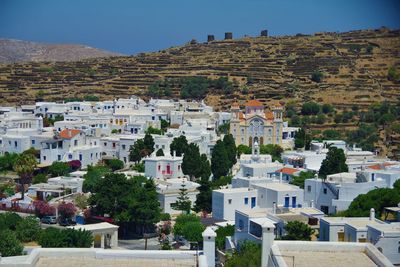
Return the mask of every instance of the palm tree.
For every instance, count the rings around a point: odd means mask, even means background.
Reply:
[[[24,199],[25,189],[24,185],[26,184],[30,184],[32,180],[34,170],[37,164],[37,161],[35,156],[31,154],[21,154],[17,159],[14,164],[13,167],[14,171],[19,175],[20,179],[20,183],[22,188],[21,191],[21,197],[22,201]]]

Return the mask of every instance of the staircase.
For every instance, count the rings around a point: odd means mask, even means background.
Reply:
[[[335,199],[338,199],[339,194],[339,190],[334,187],[331,183],[324,181],[323,184],[332,192],[335,197]]]

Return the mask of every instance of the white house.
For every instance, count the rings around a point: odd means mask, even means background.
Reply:
[[[367,237],[368,241],[372,244],[383,254],[390,260],[393,265],[400,265],[400,223],[392,223],[390,224],[377,224],[367,225]]]
[[[42,146],[40,158],[41,164],[51,165],[55,161],[61,161],[66,162],[74,160],[79,160],[82,166],[93,165],[97,164],[101,159],[101,148],[98,139],[86,136],[82,131],[75,129],[65,129],[55,135],[54,139],[42,142]]]
[[[185,178],[177,179],[157,179],[155,180],[158,197],[159,203],[160,201],[160,206],[163,212],[176,215],[181,213],[181,211],[173,209],[171,205],[177,201],[180,194],[182,188],[186,189],[187,196],[191,202],[191,206],[193,207],[196,201],[196,197],[199,192],[197,189],[200,185],[194,182],[189,181]]]
[[[318,209],[322,210],[327,214],[332,214],[342,210],[346,210],[354,199],[360,194],[364,194],[374,189],[387,187],[386,180],[376,178],[374,181],[362,178],[356,173],[337,173],[339,174],[328,175],[326,180],[315,178],[305,180],[304,193],[304,200],[309,203],[313,201]]]
[[[212,215],[214,219],[220,220],[224,220],[233,221],[235,218],[235,209],[251,209],[257,207],[257,190],[250,188],[246,188],[233,188],[225,189],[213,190],[212,195]]]
[[[164,156],[155,156],[155,152],[149,157],[143,159],[145,166],[145,176],[150,178],[159,179],[171,179],[182,178],[184,175],[181,168],[183,157],[173,156],[167,154]]]

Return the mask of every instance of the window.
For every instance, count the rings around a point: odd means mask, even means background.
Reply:
[[[17,147],[18,145],[17,141],[14,141],[14,146]]]
[[[59,162],[60,160],[61,162],[61,155],[59,155],[57,157]]]
[[[35,140],[31,140],[31,144],[34,145],[35,145]]]
[[[104,142],[104,146],[107,146],[107,144],[108,143]]]
[[[247,196],[245,199],[244,197],[244,204],[247,205],[248,205],[248,202],[249,200]]]
[[[325,194],[327,194],[327,189],[325,187],[323,190],[324,195]]]
[[[228,204],[232,204],[232,199],[228,199]]]
[[[46,156],[43,156],[43,160],[46,161]]]
[[[124,150],[126,149],[126,145],[124,143],[122,146],[123,151]]]
[[[310,192],[311,192],[311,186],[309,184],[307,187],[307,191]]]
[[[77,146],[78,144],[78,140],[74,140],[74,146]]]
[[[79,154],[79,160],[82,161],[83,159],[83,155],[81,154]]]
[[[72,159],[72,154],[69,154],[68,157],[70,159]]]
[[[242,230],[244,229],[244,225],[243,220],[240,219],[239,222],[239,228],[237,229]]]

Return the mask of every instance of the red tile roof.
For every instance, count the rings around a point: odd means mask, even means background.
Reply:
[[[369,166],[366,167],[370,169],[379,170],[384,169],[384,167],[391,166],[391,165],[395,165],[394,163],[390,163],[386,162],[382,164],[377,164]]]
[[[292,175],[297,172],[299,172],[299,170],[294,168],[285,167],[277,171],[280,172],[287,174]]]
[[[70,139],[74,137],[75,136],[80,133],[80,130],[74,129],[65,129],[60,132],[59,136],[64,139]]]
[[[260,101],[256,100],[251,100],[247,102],[245,106],[248,107],[262,107],[263,105]]]

